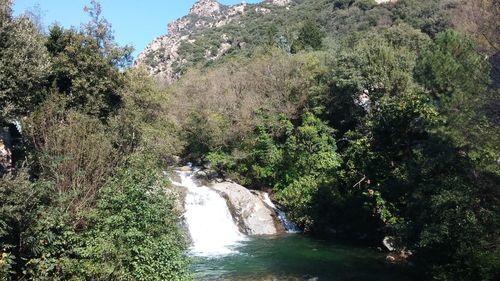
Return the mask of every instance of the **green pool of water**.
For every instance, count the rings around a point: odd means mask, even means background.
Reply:
[[[401,270],[384,263],[384,255],[375,250],[347,245],[317,240],[301,235],[296,234],[271,237],[250,238],[234,249],[238,251],[231,255],[216,257],[193,257],[192,271],[195,276],[195,280],[293,280],[342,281],[409,280]]]

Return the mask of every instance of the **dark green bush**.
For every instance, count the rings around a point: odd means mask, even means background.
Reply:
[[[102,189],[96,207],[88,216],[89,227],[82,235],[81,245],[75,251],[81,258],[73,260],[68,269],[71,273],[86,279],[101,280],[185,280],[190,278],[187,272],[186,241],[178,228],[177,221],[178,214],[173,209],[173,198],[169,197],[164,190],[167,185],[167,181],[156,167],[156,163],[153,158],[140,155],[134,155],[129,158],[126,165],[115,174]]]

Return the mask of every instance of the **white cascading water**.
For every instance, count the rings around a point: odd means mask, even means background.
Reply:
[[[284,227],[286,232],[289,233],[300,233],[301,231],[296,224],[289,220],[285,212],[281,210],[270,200],[268,192],[264,192],[263,195],[263,202],[267,204],[270,207],[275,210],[276,213],[278,218]]]
[[[226,255],[235,252],[234,248],[242,241],[246,238],[239,230],[233,219],[228,207],[225,199],[216,192],[205,186],[201,186],[196,184],[193,179],[193,172],[184,172],[179,172],[181,179],[181,183],[173,183],[184,187],[188,190],[185,201],[185,212],[184,216],[188,227],[191,238],[193,243],[191,249],[192,254],[200,256],[211,256]]]

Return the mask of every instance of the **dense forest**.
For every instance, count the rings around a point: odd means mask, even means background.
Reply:
[[[86,9],[90,21],[79,28],[64,28],[54,24],[44,33],[34,15],[12,16],[12,0],[0,0],[0,280],[190,280],[187,238],[179,224],[179,212],[162,171],[178,164],[176,158],[212,167],[218,173],[252,189],[269,190],[294,221],[310,235],[375,244],[390,236],[398,250],[397,258],[408,264],[416,280],[500,280],[500,149],[499,30],[500,4],[494,0],[467,1],[453,0],[404,0],[379,5],[373,0],[296,0],[291,7],[266,16],[248,12],[237,26],[231,24],[199,33],[199,44],[181,46],[181,51],[189,55],[189,63],[179,69],[181,78],[169,86],[154,79],[141,67],[132,67],[131,47],[116,45],[110,23],[101,17],[101,5],[93,0]],[[247,47],[233,49],[217,60],[205,61],[202,54],[224,34],[234,34]]]

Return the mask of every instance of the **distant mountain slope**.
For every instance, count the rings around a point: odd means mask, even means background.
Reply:
[[[256,49],[274,46],[293,53],[293,46],[306,22],[314,22],[329,39],[330,44],[347,34],[372,28],[385,27],[401,23],[405,23],[432,35],[451,26],[449,19],[449,12],[458,0],[310,0],[267,0],[257,4],[241,4],[229,6],[221,4],[215,0],[198,0],[190,10],[188,15],[168,24],[168,33],[153,40],[137,57],[136,66],[143,66],[159,81],[170,84],[178,79],[189,67],[210,65],[223,58],[235,55],[252,56]]]
[[[245,16],[252,17],[271,14],[277,10],[286,9],[293,4],[291,0],[271,0],[265,1],[259,4],[249,4],[243,3],[231,6],[222,5],[215,0],[198,0],[190,10],[189,14],[173,22],[168,24],[168,34],[159,37],[153,40],[137,58],[136,64],[146,67],[152,75],[168,83],[175,81],[180,76],[181,70],[185,65],[202,59],[208,61],[217,59],[226,53],[232,48],[244,48],[245,42],[236,41],[225,33],[214,41],[211,37],[211,44],[210,48],[205,48],[200,55],[203,57],[190,57],[186,54],[185,50],[197,45],[205,45],[203,33],[210,33],[210,30],[217,29],[230,24],[242,27],[244,27],[243,20]]]

